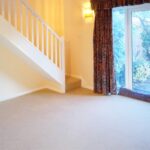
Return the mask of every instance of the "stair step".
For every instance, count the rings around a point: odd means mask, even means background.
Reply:
[[[81,86],[81,79],[76,78],[68,76],[66,76],[66,91],[70,91],[74,89],[80,88]]]

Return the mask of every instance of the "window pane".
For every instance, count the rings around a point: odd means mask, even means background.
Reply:
[[[118,88],[126,86],[125,85],[125,10],[122,8],[114,8],[113,11],[113,45],[115,60],[114,59],[115,63],[115,67],[116,75],[117,86]]]
[[[137,91],[148,92],[150,92],[150,11],[134,11],[136,12],[132,12],[132,48],[133,56],[132,60],[133,80],[133,89]]]

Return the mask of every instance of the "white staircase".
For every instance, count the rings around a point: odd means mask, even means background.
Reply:
[[[64,41],[63,37],[61,37],[50,27],[39,17],[25,1],[21,0],[0,0],[0,42],[4,41],[7,43],[12,45],[16,51],[21,53],[40,68],[49,79],[55,82],[56,82],[64,87],[63,91],[64,89],[65,91],[65,70],[64,55],[65,57],[64,50]]]

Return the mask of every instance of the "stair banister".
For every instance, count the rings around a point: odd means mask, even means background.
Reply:
[[[10,23],[13,27],[17,29],[17,31],[21,33],[32,45],[36,47],[35,50],[36,50],[40,51],[42,55],[45,55],[45,57],[55,64],[63,73],[63,74],[65,78],[65,73],[64,68],[65,70],[64,57],[64,38],[58,35],[42,18],[36,14],[30,5],[23,0],[0,0],[0,4],[1,16]],[[25,14],[24,12],[23,10],[25,10]]]

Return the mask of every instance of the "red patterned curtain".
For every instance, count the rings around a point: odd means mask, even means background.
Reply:
[[[99,93],[104,95],[115,94],[116,94],[116,83],[115,79],[114,62],[113,50],[112,35],[112,8],[114,7],[132,5],[141,4],[150,2],[150,0],[91,0],[92,8],[94,9],[95,13],[95,18],[94,37],[94,89],[96,93]]]

